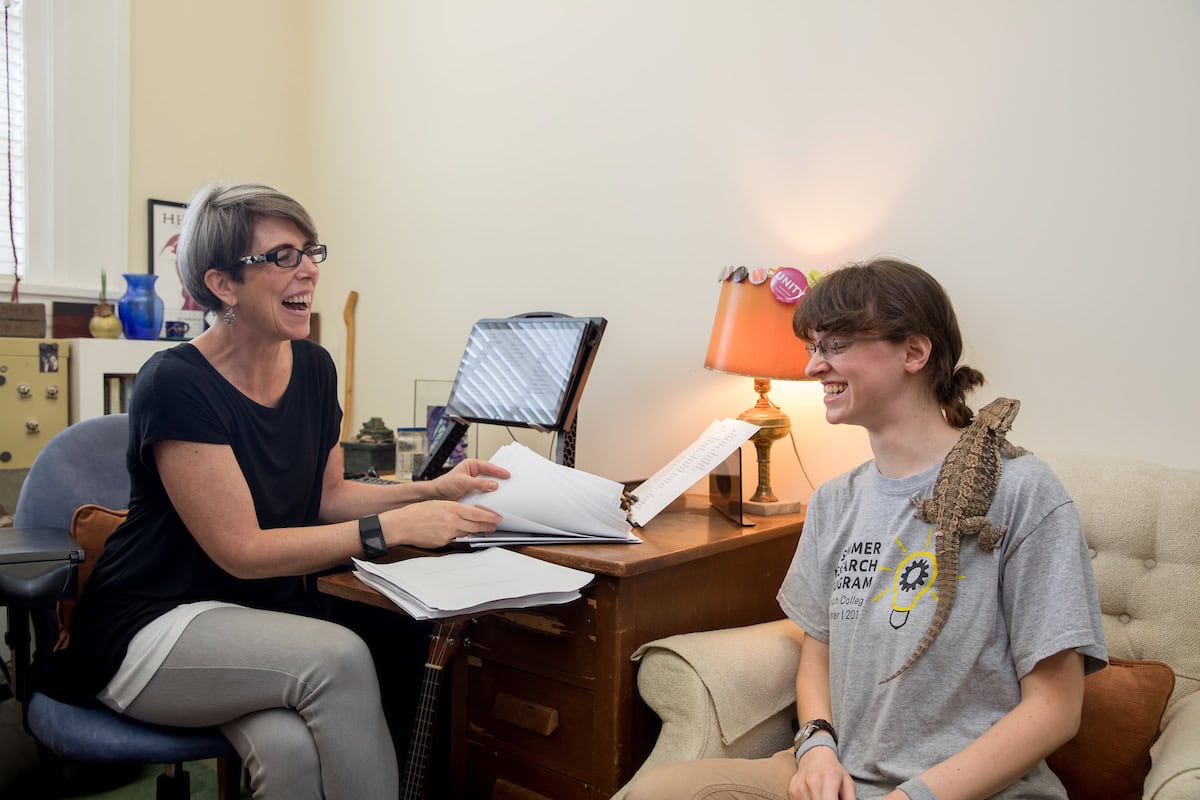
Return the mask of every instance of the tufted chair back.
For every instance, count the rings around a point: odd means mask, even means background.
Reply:
[[[1096,577],[1107,643],[1111,654],[1123,658],[1160,660],[1170,665],[1177,676],[1171,705],[1200,688],[1200,470],[1175,469],[1138,461],[1070,455],[1044,455],[1078,506]]]

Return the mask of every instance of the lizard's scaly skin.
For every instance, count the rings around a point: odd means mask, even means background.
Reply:
[[[992,503],[1001,472],[1002,455],[1013,459],[1028,452],[1008,442],[1006,436],[1020,408],[1020,402],[1014,399],[998,398],[979,411],[948,454],[935,482],[932,497],[923,499],[913,498],[917,518],[934,525],[934,553],[937,560],[937,607],[929,626],[912,655],[898,670],[879,683],[887,683],[902,674],[928,650],[948,619],[956,595],[960,542],[964,536],[977,535],[980,547],[989,551],[996,549],[1006,531],[1004,527],[995,525],[985,516]]]

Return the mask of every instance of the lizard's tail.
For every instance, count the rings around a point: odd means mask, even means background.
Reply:
[[[893,680],[910,668],[930,647],[939,635],[954,603],[957,586],[958,560],[957,548],[953,548],[952,552],[945,554],[938,566],[937,586],[938,594],[937,601],[938,605],[930,624],[913,653],[899,669],[886,678],[880,681],[878,685],[883,685]]]

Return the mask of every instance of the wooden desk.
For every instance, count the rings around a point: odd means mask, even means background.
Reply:
[[[574,604],[498,612],[474,621],[468,646],[454,661],[451,748],[455,796],[515,800],[606,800],[627,780],[649,753],[658,731],[658,718],[637,698],[632,652],[643,643],[672,634],[753,624],[783,617],[774,598],[797,546],[804,514],[748,518],[756,527],[740,529],[708,507],[706,497],[687,496],[661,513],[641,533],[644,544],[527,546],[516,549],[525,554],[594,573],[596,577]],[[323,577],[318,586],[327,594],[392,609],[396,606],[346,573]]]

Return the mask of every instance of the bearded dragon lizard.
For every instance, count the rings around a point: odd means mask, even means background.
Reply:
[[[917,519],[934,524],[934,553],[937,565],[936,589],[937,607],[929,626],[912,655],[897,671],[879,683],[889,682],[905,671],[925,653],[937,637],[949,616],[956,595],[960,542],[964,536],[976,534],[981,548],[990,552],[997,547],[1006,531],[1005,527],[994,525],[985,515],[992,504],[1002,468],[1001,456],[1015,458],[1025,454],[1026,450],[1008,442],[1006,437],[1020,408],[1019,399],[998,398],[981,409],[948,453],[935,481],[932,498],[912,498]]]

